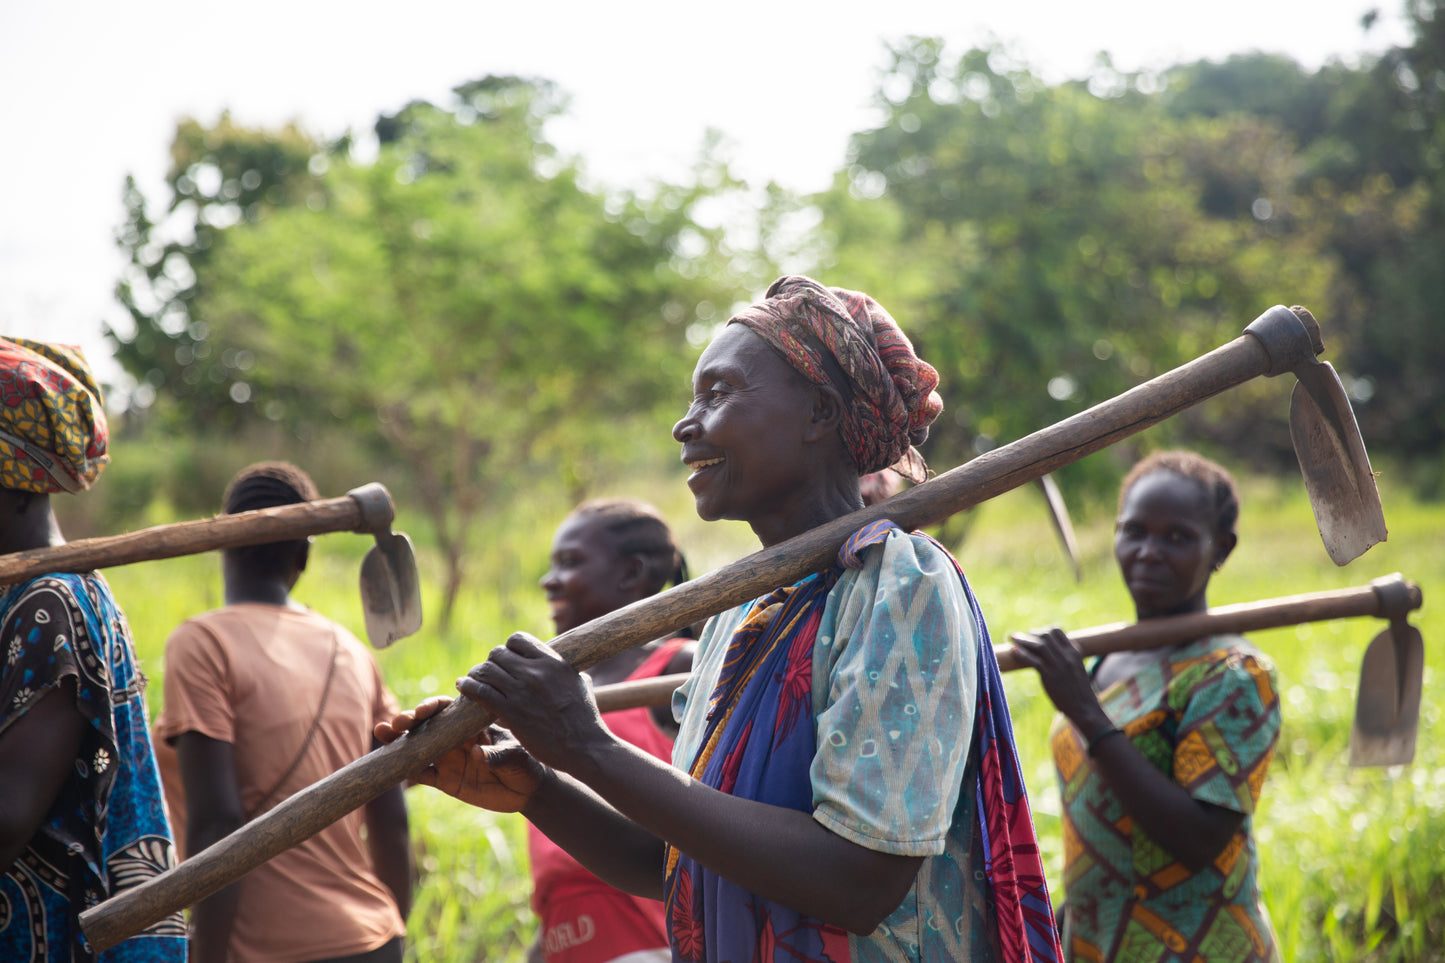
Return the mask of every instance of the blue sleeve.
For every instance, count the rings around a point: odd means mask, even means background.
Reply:
[[[834,832],[870,849],[920,857],[942,853],[963,781],[977,697],[976,661],[981,633],[952,560],[931,541],[899,531],[865,552],[863,569],[847,571],[831,593],[823,615],[814,652],[813,696],[818,746],[811,770],[816,819]]]

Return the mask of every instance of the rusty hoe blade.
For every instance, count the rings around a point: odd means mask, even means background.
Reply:
[[[376,542],[364,558],[360,574],[360,589],[368,637],[373,647],[380,649],[419,630],[422,623],[419,576],[412,543],[405,534],[392,532],[390,527],[394,517],[394,508],[389,494],[383,486],[373,483],[347,493],[362,507],[362,524],[356,531],[372,534]]]
[[[1423,641],[1419,631],[1406,621],[1408,612],[1421,604],[1420,591],[1394,577],[1372,583],[1381,601],[1381,615],[1389,619],[1389,627],[1374,638],[1367,648],[1362,662],[1355,714],[1350,740],[1350,765],[1355,767],[1404,765],[1413,761],[1417,737],[1423,678]]]
[[[1273,374],[1290,369],[1299,379],[1292,395],[1290,414],[1291,437],[1320,533],[1329,555],[1337,565],[1345,565],[1388,536],[1370,462],[1353,412],[1337,374],[1331,365],[1312,356],[1322,350],[1316,321],[1306,308],[1274,306],[1250,326],[1270,354]],[[1292,348],[1299,343],[1297,330],[1302,325],[1314,346],[1313,354],[1297,354]]]
[[[366,554],[360,574],[361,590],[368,637],[374,647],[380,649],[419,630],[422,623],[419,576],[412,543],[404,533],[385,532],[375,534],[377,544]]]

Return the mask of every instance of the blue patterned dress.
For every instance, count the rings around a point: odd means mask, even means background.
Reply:
[[[870,850],[924,858],[914,884],[896,909],[869,936],[854,935],[743,890],[682,853],[670,849],[665,890],[675,962],[688,963],[938,963],[955,960],[1054,963],[1060,954],[1040,856],[1018,767],[998,672],[983,616],[954,560],[936,542],[885,522],[860,530],[842,549],[838,566],[712,619],[703,633],[693,674],[672,700],[681,723],[673,763],[708,785],[736,796],[807,812],[832,832]]]
[[[97,957],[86,943],[78,924],[79,913],[121,891],[141,884],[174,864],[174,846],[162,803],[161,786],[149,736],[143,689],[145,681],[136,666],[129,630],[102,576],[92,573],[81,575],[47,575],[0,592],[0,737],[30,708],[68,677],[76,680],[76,707],[88,723],[74,769],[28,847],[0,879],[0,960],[12,963],[27,961],[100,961],[104,963],[181,963],[187,958],[184,925],[179,912]]]

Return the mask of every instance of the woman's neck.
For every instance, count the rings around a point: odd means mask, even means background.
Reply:
[[[5,554],[64,545],[65,541],[48,495],[0,488],[0,553]]]
[[[282,607],[300,607],[290,599],[288,582],[274,577],[247,577],[228,572],[224,580],[224,604],[231,605],[248,603],[270,605]]]
[[[836,486],[811,489],[807,498],[803,499],[788,512],[750,521],[750,526],[764,548],[768,548],[863,508],[863,504],[856,478],[851,478],[851,484],[844,483]]]

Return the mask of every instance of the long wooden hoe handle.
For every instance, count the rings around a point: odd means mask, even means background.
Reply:
[[[52,572],[86,572],[94,569],[200,553],[211,550],[303,538],[317,534],[344,531],[370,532],[387,529],[395,515],[391,499],[384,486],[373,482],[340,497],[162,525],[135,532],[73,541],[59,546],[29,550],[0,556],[0,584],[13,583]]]
[[[1422,606],[1422,591],[1416,583],[1404,581],[1398,573],[1367,585],[1217,607],[1201,613],[1153,619],[1135,623],[1117,623],[1069,631],[1069,637],[1084,657],[1161,646],[1218,634],[1247,632],[1352,617],[1396,618]],[[596,703],[602,712],[666,705],[672,693],[690,677],[687,672],[601,685],[594,692]],[[1015,645],[999,645],[994,650],[1001,672],[1026,668]],[[1401,592],[1401,604],[1392,605],[1391,594]],[[1021,633],[1009,636],[1016,642]]]
[[[1406,596],[1408,609],[1418,609],[1422,603],[1421,588],[1396,574],[1367,585],[1216,607],[1200,613],[1145,620],[1134,623],[1119,623],[1068,631],[1069,638],[1084,656],[1167,645],[1217,634],[1247,632],[1342,618],[1369,616],[1389,618],[1395,615],[1390,604],[1390,591],[1397,583]],[[997,647],[995,652],[1001,671],[1025,668],[1015,645]],[[1019,632],[1010,636],[1017,641]]]
[[[886,500],[737,561],[660,594],[632,604],[557,636],[550,644],[579,670],[830,566],[845,540],[865,524],[889,518],[905,530],[923,528],[1078,460],[1257,376],[1282,374],[1322,350],[1317,327],[1307,311],[1276,306],[1251,323],[1239,338],[1110,400],[986,454]],[[81,914],[81,926],[93,947],[101,952],[178,910],[199,901],[269,859],[309,837],[481,732],[494,718],[471,699],[459,699],[419,729],[320,780],[178,866]]]

